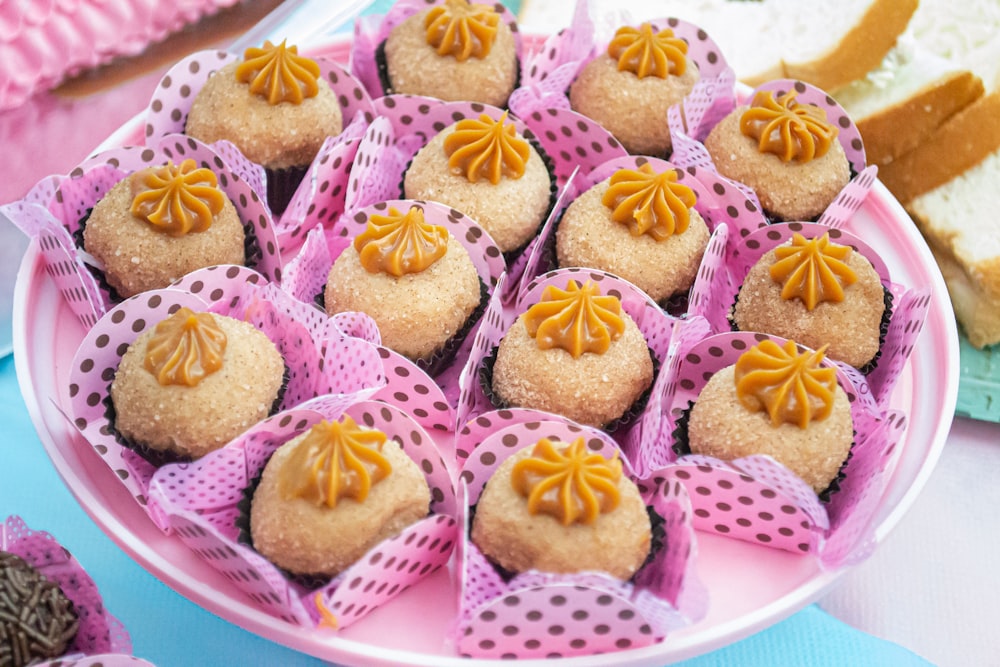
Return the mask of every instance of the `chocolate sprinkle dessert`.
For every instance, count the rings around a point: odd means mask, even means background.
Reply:
[[[78,630],[79,620],[72,603],[55,583],[49,580],[31,565],[19,557],[8,552],[0,552],[0,667],[21,667],[39,659],[49,659],[63,655]]]

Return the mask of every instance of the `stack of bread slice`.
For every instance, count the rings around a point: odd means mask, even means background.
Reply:
[[[757,0],[589,0],[590,11],[603,24],[674,15],[701,26],[714,38],[741,81],[751,86],[775,78],[798,78],[829,91],[856,121],[864,139],[869,163],[878,165],[880,179],[909,212],[931,247],[945,278],[959,322],[973,346],[982,347],[1000,342],[1000,80],[1000,0],[970,0],[960,3],[943,0]],[[569,23],[574,7],[569,3],[522,0],[522,30],[550,32]]]

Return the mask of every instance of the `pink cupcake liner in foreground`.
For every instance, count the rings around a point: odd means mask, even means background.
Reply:
[[[157,470],[150,485],[150,506],[167,533],[174,533],[210,565],[221,572],[262,609],[286,621],[308,627],[345,628],[448,563],[458,536],[456,497],[452,474],[431,436],[403,411],[379,401],[366,401],[361,394],[345,394],[307,403],[269,418],[224,447],[192,463],[166,465]],[[276,449],[323,419],[335,420],[346,414],[370,428],[377,428],[396,441],[415,462],[426,477],[431,490],[431,514],[369,550],[359,561],[319,587],[311,587],[292,579],[241,540],[238,522],[245,490],[260,473]]]
[[[250,263],[253,269],[273,281],[281,276],[282,261],[279,255],[270,213],[262,201],[255,186],[242,176],[253,176],[253,167],[236,151],[226,151],[226,158],[218,150],[227,146],[217,144],[214,149],[193,139],[179,135],[170,135],[159,139],[153,146],[120,148],[94,154],[66,176],[52,176],[42,180],[21,200],[0,208],[21,230],[38,241],[47,265],[47,270],[73,311],[86,328],[90,328],[115,305],[110,293],[92,274],[89,265],[96,263],[74,240],[81,227],[81,221],[110,189],[129,174],[144,168],[191,159],[216,174],[220,187],[234,205],[248,235],[253,235],[261,255]]]
[[[0,550],[16,555],[32,565],[49,580],[57,584],[65,595],[71,600],[79,617],[79,630],[67,649],[67,654],[59,659],[37,663],[49,666],[72,664],[77,665],[149,665],[144,661],[131,657],[132,643],[129,634],[122,624],[107,610],[95,583],[75,558],[51,534],[30,529],[20,517],[11,514],[0,526]]]
[[[248,321],[267,335],[276,345],[284,360],[288,373],[288,381],[282,400],[282,407],[290,407],[318,396],[361,391],[374,392],[385,383],[377,352],[368,345],[356,344],[352,338],[336,339],[326,317],[311,319],[311,309],[283,294],[260,275],[244,267],[220,266],[191,273],[179,287],[157,290],[132,297],[113,309],[89,331],[81,342],[70,371],[69,398],[73,424],[117,475],[142,508],[148,513],[148,489],[155,467],[135,452],[119,444],[105,412],[110,385],[125,350],[143,331],[183,306]],[[330,362],[347,354],[352,361],[351,368],[338,369]]]
[[[852,247],[870,262],[880,277],[883,285],[892,295],[892,308],[887,332],[881,346],[880,355],[873,370],[867,374],[865,381],[859,381],[861,374],[853,368],[840,364],[860,388],[862,400],[872,400],[881,407],[887,405],[926,319],[930,300],[930,292],[925,288],[910,288],[893,282],[886,264],[872,248],[855,235],[838,228],[830,228],[818,223],[779,223],[758,230],[733,247],[727,262],[730,290],[713,292],[707,307],[710,314],[705,316],[714,323],[725,321],[725,325],[714,332],[730,331],[727,315],[736,300],[738,291],[750,269],[762,256],[775,247],[791,240],[793,234],[798,233],[808,238],[816,238],[828,232],[833,242]]]
[[[686,455],[654,472],[653,476],[681,482],[688,490],[694,510],[694,524],[697,529],[818,558],[823,566],[833,568],[858,562],[869,556],[873,542],[873,511],[892,474],[898,455],[897,446],[906,427],[907,417],[898,410],[882,411],[872,400],[865,400],[864,379],[857,386],[842,366],[825,361],[838,370],[838,382],[849,396],[856,441],[842,470],[844,477],[825,505],[801,479],[769,456],[753,456],[726,462],[708,456]],[[786,339],[757,333],[728,332],[714,335],[697,342],[685,355],[670,383],[667,403],[670,421],[674,424],[698,397],[708,378],[723,367],[734,364],[739,355],[765,338],[781,343]]]
[[[619,447],[607,434],[546,413],[520,410],[493,412],[479,418],[488,422],[485,439],[474,444],[459,440],[458,448],[474,451],[460,473],[460,484],[466,500],[462,517],[463,531],[459,554],[461,570],[459,617],[452,640],[460,655],[487,658],[531,658],[587,655],[650,645],[702,618],[707,610],[707,597],[695,569],[697,550],[689,501],[682,484],[640,484],[644,499],[663,521],[664,536],[658,548],[630,581],[623,581],[597,571],[566,575],[528,571],[506,581],[469,539],[470,513],[490,476],[508,456],[547,437],[568,443],[581,436],[588,439],[588,448],[609,458]],[[623,458],[623,473],[633,477],[627,458]],[[467,434],[479,441],[481,433]]]
[[[381,82],[376,61],[376,49],[386,40],[393,29],[409,17],[433,6],[445,4],[445,0],[397,0],[385,15],[373,14],[356,18],[350,52],[351,72],[365,87],[372,98],[376,99],[386,94]],[[517,25],[516,16],[508,9],[500,3],[494,3],[493,8],[500,16],[500,20],[509,26],[514,37],[515,51],[519,63],[523,66],[523,40]]]

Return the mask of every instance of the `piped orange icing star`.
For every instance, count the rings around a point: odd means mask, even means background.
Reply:
[[[681,76],[685,73],[687,64],[686,55],[689,46],[684,40],[674,37],[673,31],[668,28],[654,33],[651,23],[643,23],[638,29],[627,26],[619,28],[608,46],[608,55],[617,61],[619,71],[631,71],[640,79],[649,76],[653,76],[664,79],[670,75]]]
[[[831,414],[837,385],[836,369],[822,365],[826,346],[817,351],[799,351],[794,341],[786,341],[783,347],[770,340],[764,340],[741,355],[735,365],[735,381],[737,396],[742,405],[752,412],[766,410],[774,427],[784,423],[795,424],[804,430],[813,421],[823,420]]]
[[[130,178],[130,186],[133,197],[130,212],[135,216],[147,222],[156,230],[177,237],[190,233],[203,232],[210,228],[215,215],[223,210],[226,195],[219,189],[216,174],[207,168],[198,168],[194,159],[186,159],[178,167],[171,161],[162,166],[144,169],[134,173]]]
[[[276,46],[266,40],[262,48],[252,47],[245,50],[243,62],[237,66],[235,74],[237,81],[249,84],[250,92],[267,100],[269,104],[276,105],[285,102],[300,104],[304,99],[316,96],[319,92],[318,79],[321,74],[321,69],[315,61],[299,55],[297,46],[286,46],[286,40]]]
[[[388,476],[392,471],[391,464],[381,451],[387,439],[386,434],[378,430],[359,427],[350,416],[345,415],[338,421],[332,422],[324,420],[313,426],[295,446],[279,473],[279,489],[285,498],[302,498],[315,504],[334,508],[342,498],[350,498],[358,502],[364,502],[373,486]]]
[[[504,112],[500,119],[495,121],[486,114],[481,114],[479,119],[463,119],[457,123],[454,130],[444,139],[444,152],[449,157],[448,164],[455,174],[463,173],[469,181],[474,183],[484,177],[496,186],[503,177],[518,179],[523,175],[530,155],[530,147],[527,141],[518,136],[514,124],[506,122],[508,113]]]
[[[632,236],[650,235],[660,243],[673,235],[683,233],[688,227],[690,219],[690,209],[697,203],[697,197],[691,188],[678,182],[676,170],[670,169],[658,174],[647,162],[637,170],[620,169],[611,177],[609,187],[602,198],[602,203],[612,211],[611,220],[628,226]]]
[[[158,323],[148,343],[144,364],[145,369],[154,375],[160,385],[182,385],[192,387],[197,385],[207,376],[222,369],[227,338],[211,313],[197,313],[184,306],[172,315]]]
[[[625,323],[621,313],[621,301],[612,295],[602,296],[597,284],[590,280],[581,286],[579,282],[570,280],[565,291],[553,285],[546,286],[539,302],[528,309],[522,318],[529,335],[535,339],[539,349],[561,348],[577,359],[585,353],[604,354],[612,343],[624,333]]]
[[[776,154],[784,163],[794,160],[804,163],[823,156],[829,149],[838,134],[837,127],[828,122],[825,112],[820,107],[810,104],[800,104],[794,101],[797,94],[793,89],[775,99],[772,91],[760,91],[756,93],[749,107],[741,116],[740,129],[743,134],[756,140],[759,152]]]
[[[465,0],[446,0],[445,4],[436,6],[430,9],[424,20],[427,44],[433,48],[440,56],[452,55],[460,63],[471,57],[481,59],[488,56],[497,35],[500,16],[491,5],[472,4]]]
[[[799,298],[809,312],[822,302],[841,302],[844,298],[844,287],[856,282],[857,276],[847,263],[852,251],[851,247],[829,242],[829,232],[813,239],[808,239],[795,232],[790,245],[782,245],[775,248],[775,261],[769,269],[771,278],[782,286],[781,297],[786,300]]]
[[[446,254],[450,234],[445,227],[426,223],[422,209],[413,205],[406,214],[401,214],[397,209],[390,207],[387,215],[372,215],[365,230],[355,238],[353,245],[359,253],[362,266],[370,273],[382,272],[398,277],[407,274],[420,273]]]
[[[544,513],[553,516],[566,527],[575,523],[592,524],[604,513],[613,511],[620,502],[618,483],[622,473],[622,465],[617,452],[609,459],[588,450],[582,436],[569,445],[543,437],[534,447],[531,456],[516,463],[511,471],[511,482],[514,490],[527,499],[528,511],[532,514]]]

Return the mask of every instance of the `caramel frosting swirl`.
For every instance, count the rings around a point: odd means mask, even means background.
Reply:
[[[332,422],[324,420],[313,426],[300,441],[296,443],[280,471],[279,490],[286,499],[302,498],[318,506],[324,505],[329,508],[335,508],[341,499],[350,498],[360,503],[365,501],[372,487],[392,473],[392,465],[381,451],[388,437],[379,430],[360,427],[350,416],[345,415],[338,421]]]
[[[235,73],[237,81],[249,84],[250,92],[263,98],[271,105],[277,105],[283,102],[298,104],[303,103],[304,99],[316,96],[319,92],[318,79],[322,73],[319,66],[314,60],[298,55],[298,46],[287,46],[285,39],[277,46],[266,40],[262,48],[250,47],[244,51],[244,60],[237,67]]]
[[[786,163],[793,160],[804,163],[823,156],[829,149],[838,134],[838,129],[828,121],[825,113],[819,106],[795,103],[796,91],[789,91],[775,99],[772,91],[759,91],[755,95],[750,106],[741,116],[740,127],[742,133],[758,142],[758,150],[762,153],[773,153]]]
[[[817,351],[799,351],[794,341],[786,341],[783,347],[770,340],[765,340],[741,355],[735,365],[735,385],[738,401],[751,412],[766,411],[774,427],[785,423],[794,424],[805,430],[812,421],[822,421],[832,413],[837,383],[835,368],[820,365],[824,359],[826,346]]]
[[[828,232],[814,239],[808,239],[795,232],[789,245],[782,245],[775,248],[775,260],[769,270],[772,279],[782,285],[781,295],[784,300],[800,299],[808,311],[812,311],[820,302],[840,302],[844,300],[844,287],[856,282],[857,276],[847,263],[852,251],[851,247],[830,242]]]
[[[513,123],[507,124],[507,111],[496,121],[482,113],[478,119],[464,119],[458,122],[453,132],[444,139],[444,150],[449,159],[449,167],[456,174],[464,173],[468,181],[475,183],[481,178],[485,178],[495,185],[504,177],[518,179],[523,175],[530,155],[530,144],[518,135]]]
[[[620,502],[618,483],[622,474],[622,466],[617,451],[611,459],[604,458],[601,454],[588,451],[582,436],[568,444],[543,438],[536,443],[530,457],[518,461],[512,468],[511,481],[514,490],[527,499],[528,511],[533,515],[543,513],[554,517],[566,527],[575,523],[593,524],[601,514],[613,511]]]
[[[638,29],[627,26],[619,28],[609,44],[607,52],[612,59],[617,60],[618,71],[630,71],[640,79],[651,75],[665,80],[670,75],[681,76],[686,72],[688,44],[683,40],[675,37],[673,31],[668,28],[654,34],[652,26],[649,22],[642,24]]]
[[[553,285],[546,286],[539,302],[528,309],[523,318],[528,334],[535,339],[539,349],[559,348],[568,351],[575,359],[586,353],[604,354],[613,342],[625,332],[625,322],[622,315],[620,300],[613,296],[602,296],[598,285],[591,280],[582,285],[574,280],[570,280],[565,291]]]
[[[428,268],[445,255],[449,241],[449,233],[445,227],[426,223],[421,207],[413,206],[404,215],[391,206],[387,215],[371,215],[365,230],[354,239],[354,247],[359,253],[362,266],[370,273],[385,273],[397,277],[407,274],[418,273]]]
[[[451,55],[461,63],[471,57],[482,59],[489,55],[497,35],[500,16],[491,5],[472,4],[466,0],[447,0],[444,4],[431,8],[425,18],[426,42],[441,56]]]
[[[148,223],[156,230],[175,237],[206,231],[211,227],[214,216],[222,211],[227,196],[219,189],[216,174],[207,168],[198,168],[194,159],[186,159],[178,167],[171,161],[162,166],[143,169],[132,174],[129,182],[133,198],[130,210],[131,214]]]
[[[211,313],[197,313],[184,306],[172,315],[158,323],[148,343],[144,364],[145,369],[154,375],[160,385],[177,385],[195,387],[207,376],[221,370],[228,338]]]
[[[633,236],[649,235],[659,242],[665,241],[673,235],[683,233],[688,227],[690,219],[690,209],[697,203],[697,197],[691,188],[678,182],[677,172],[673,168],[659,174],[646,162],[638,170],[620,169],[611,177],[609,187],[602,198],[602,203],[612,211],[611,218],[614,222],[626,225]]]

